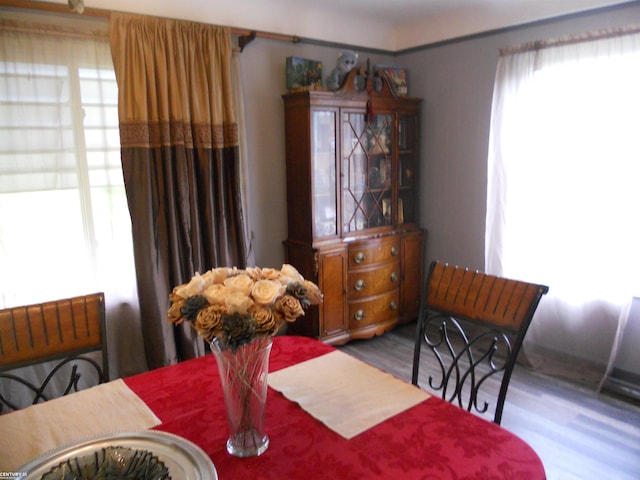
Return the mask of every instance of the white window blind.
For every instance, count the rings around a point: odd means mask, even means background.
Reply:
[[[119,292],[130,297],[135,287],[129,218],[121,170],[117,106],[117,86],[108,43],[104,40],[2,29],[0,33],[0,307],[37,302],[96,291]]]

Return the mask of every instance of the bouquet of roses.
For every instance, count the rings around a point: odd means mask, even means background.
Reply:
[[[175,325],[187,320],[208,343],[216,339],[234,350],[258,337],[271,336],[277,332],[284,323],[296,321],[311,304],[318,304],[322,302],[322,295],[317,285],[307,280],[291,265],[285,263],[281,269],[251,267],[244,269],[222,267],[212,269],[201,275],[197,273],[188,283],[175,287],[169,297],[171,304],[168,313],[168,320]]]

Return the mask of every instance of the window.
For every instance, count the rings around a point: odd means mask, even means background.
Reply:
[[[117,292],[129,297],[135,296],[135,277],[133,266],[130,225],[120,161],[117,102],[117,88],[109,47],[106,41],[3,30],[0,37],[0,306],[14,306],[104,290],[109,299]]]
[[[622,311],[640,285],[640,141],[640,33],[618,34],[502,56],[499,63],[494,94],[489,152],[486,251],[487,269],[492,272],[549,285],[550,291],[541,304],[528,336],[532,342],[606,365]]]

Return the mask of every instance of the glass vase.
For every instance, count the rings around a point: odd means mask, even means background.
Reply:
[[[228,453],[238,457],[248,457],[261,455],[269,446],[269,438],[264,429],[264,424],[267,388],[267,380],[269,359],[272,343],[271,337],[259,337],[248,343],[235,348],[225,345],[217,338],[211,342],[211,348],[217,362],[223,391],[227,417],[230,433],[226,446]]]

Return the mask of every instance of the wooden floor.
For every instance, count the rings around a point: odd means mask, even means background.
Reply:
[[[522,365],[516,365],[508,393],[501,425],[526,441],[539,455],[543,462],[549,480],[640,480],[640,406],[632,400],[627,401],[604,394],[599,395],[584,386],[537,373]],[[410,382],[411,377],[415,323],[410,323],[374,339],[354,341],[338,348],[397,377]],[[428,368],[427,359],[423,357],[421,364],[421,379]]]

